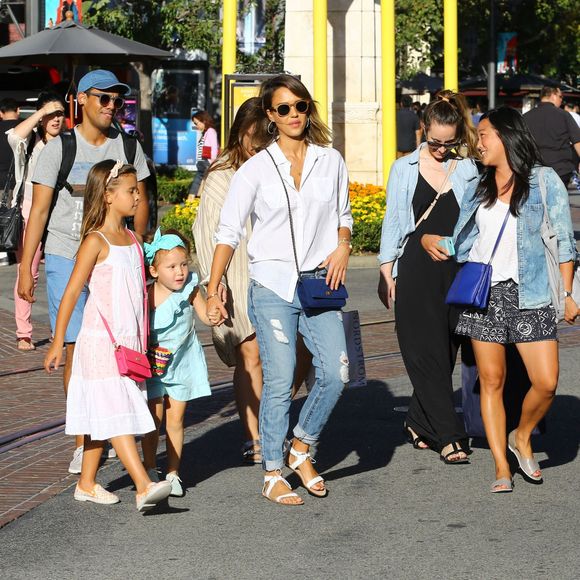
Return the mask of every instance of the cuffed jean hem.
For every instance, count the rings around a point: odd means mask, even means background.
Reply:
[[[272,471],[281,470],[285,467],[284,460],[282,459],[280,460],[265,460],[262,462],[262,466],[265,471]]]
[[[299,424],[297,424],[293,431],[293,434],[295,438],[308,445],[315,444],[318,440],[318,438],[310,435],[305,432]]]

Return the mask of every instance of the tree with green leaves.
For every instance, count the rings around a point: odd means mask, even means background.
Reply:
[[[437,50],[441,43],[443,31],[443,11],[442,0],[396,0],[395,4],[396,24],[396,33],[395,37],[396,47],[397,70],[399,78],[408,79],[417,73],[433,66],[441,53],[441,49]]]
[[[218,0],[137,0],[133,1],[99,0],[84,0],[83,5],[84,23],[115,34],[167,50],[198,51],[205,53],[212,69],[218,75],[221,68],[222,51],[222,2]],[[238,72],[253,73],[279,72],[283,70],[285,0],[265,0],[266,42],[255,54],[250,55],[237,50]],[[151,63],[134,63],[140,79],[141,128],[144,133],[146,144],[150,143],[151,89]],[[256,0],[244,0],[240,14],[244,14]]]
[[[495,0],[497,19],[497,31],[517,32],[519,71],[538,73],[565,79],[575,84],[580,58],[580,2],[576,0]],[[429,67],[442,68],[443,44],[443,0],[396,0],[396,41],[398,72],[400,77],[406,79]],[[464,75],[479,74],[487,62],[489,51],[490,0],[462,0],[458,2],[459,38],[459,65]]]
[[[147,0],[116,2],[109,0],[84,0],[83,11],[85,22],[103,30],[168,50],[179,49],[187,52],[197,50],[204,52],[213,68],[219,68],[221,64],[222,30],[221,12],[223,3],[217,0]],[[285,0],[265,0],[266,42],[255,54],[251,55],[238,51],[237,58],[239,72],[280,72],[283,68]],[[246,0],[241,4],[240,17],[249,10],[256,0]]]
[[[516,32],[518,36],[518,68],[521,72],[536,73],[563,79],[575,85],[580,57],[580,2],[576,0],[495,0],[498,32]],[[478,48],[477,57],[473,65],[476,70],[485,64],[489,46],[489,36],[490,0],[463,0],[459,5],[459,26],[477,31]],[[460,58],[463,65],[467,64],[461,53]]]

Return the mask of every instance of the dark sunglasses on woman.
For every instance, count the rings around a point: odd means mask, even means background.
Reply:
[[[292,105],[286,104],[281,104],[276,107],[272,109],[281,117],[287,116],[290,112],[292,107],[300,114],[304,114],[308,111],[309,107],[309,102],[305,100],[300,100]]]
[[[428,147],[433,150],[437,150],[443,147],[444,148],[448,151],[449,151],[457,147],[462,143],[459,141],[457,141],[449,143],[442,143],[435,141],[431,141],[427,140],[426,142]]]
[[[113,108],[117,110],[122,108],[125,104],[125,100],[121,97],[112,97],[111,95],[104,93],[94,93],[90,91],[86,91],[85,94],[99,98],[100,105],[103,107],[108,107],[112,99],[113,103]]]

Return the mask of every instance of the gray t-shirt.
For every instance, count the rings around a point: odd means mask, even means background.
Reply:
[[[48,231],[45,248],[46,253],[73,259],[78,251],[83,214],[84,194],[88,172],[93,165],[106,159],[127,161],[124,151],[122,138],[119,132],[111,127],[109,137],[103,145],[95,146],[88,143],[75,127],[76,144],[77,142],[75,161],[67,180],[74,190],[72,194],[66,189],[60,189],[47,227]],[[39,155],[32,182],[54,188],[57,180],[62,160],[62,146],[60,137],[50,140]],[[136,169],[138,182],[143,180],[150,175],[143,151],[138,142],[134,164]]]

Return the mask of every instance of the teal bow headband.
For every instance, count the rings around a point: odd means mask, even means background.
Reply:
[[[145,243],[144,248],[145,258],[148,264],[152,264],[156,254],[160,250],[165,250],[169,251],[177,247],[181,247],[186,248],[186,247],[182,239],[178,236],[174,234],[168,234],[162,235],[160,228],[158,228],[151,243]]]

